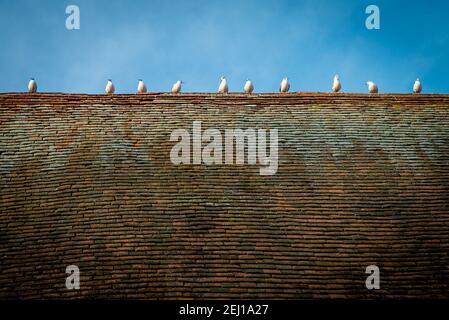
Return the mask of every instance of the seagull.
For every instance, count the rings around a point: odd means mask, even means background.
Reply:
[[[29,93],[33,93],[37,92],[37,84],[34,78],[31,78],[28,84],[28,91]]]
[[[413,87],[413,92],[416,93],[421,93],[422,89],[422,86],[420,81],[419,78],[417,79],[416,80]]]
[[[252,84],[251,80],[247,79],[245,84],[244,87],[244,92],[247,93],[251,94],[253,92],[254,88],[253,84]]]
[[[171,91],[173,93],[177,93],[181,92],[181,87],[183,83],[184,85],[184,82],[180,80],[179,80],[173,84]]]
[[[369,93],[378,93],[378,89],[377,85],[373,82],[371,81],[369,81],[366,83],[368,86]]]
[[[338,74],[337,73],[334,77],[332,89],[333,92],[339,92],[341,89],[341,84],[340,79]]]
[[[218,89],[218,93],[228,93],[228,87],[226,79],[223,75],[220,79],[220,84]]]
[[[288,82],[288,78],[286,77],[284,77],[281,82],[279,91],[283,93],[288,92],[290,88],[290,84]]]
[[[145,83],[144,84],[143,80],[139,79],[138,81],[137,92],[139,94],[148,92],[147,91],[147,89]]]
[[[108,79],[107,86],[106,84],[105,92],[108,94],[113,94],[115,90],[115,88],[113,84],[111,79]]]

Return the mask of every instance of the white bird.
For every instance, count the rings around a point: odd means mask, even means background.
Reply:
[[[341,89],[341,83],[339,77],[339,76],[337,73],[334,77],[332,89],[333,92],[339,92]]]
[[[377,85],[373,82],[371,81],[369,81],[366,83],[368,87],[369,93],[378,93],[378,89]]]
[[[145,93],[147,92],[147,88],[144,82],[142,82],[144,81],[140,79],[138,80],[137,93],[142,94],[140,93]]]
[[[180,80],[179,80],[173,84],[171,91],[173,93],[179,93],[181,90],[182,84],[184,84],[184,82]]]
[[[34,78],[31,78],[28,84],[28,91],[29,93],[33,93],[37,92],[37,84]]]
[[[417,79],[414,84],[413,88],[413,92],[416,93],[421,93],[422,89],[422,87],[421,83],[419,79]]]
[[[286,77],[284,77],[281,82],[279,91],[285,93],[283,92],[288,92],[290,88],[290,84],[288,82],[288,78]]]
[[[220,79],[220,84],[218,89],[218,93],[228,93],[228,86],[226,78],[222,76]]]
[[[113,84],[111,79],[108,79],[107,86],[106,84],[105,92],[108,94],[113,94],[115,90],[115,88]]]
[[[251,95],[252,91],[253,93],[254,87],[252,83],[251,80],[247,79],[245,84],[244,87],[244,92],[246,93],[250,93]]]

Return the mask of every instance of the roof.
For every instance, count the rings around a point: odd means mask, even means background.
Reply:
[[[0,93],[0,298],[120,298],[157,299],[202,298],[335,298],[449,297],[449,95],[387,95],[308,93],[269,94],[185,94],[99,95],[49,93],[34,94]],[[279,137],[279,166],[275,175],[261,177],[258,165],[172,165],[169,155],[174,143],[169,138],[173,129],[184,128],[191,130],[193,121],[201,121],[203,128],[277,128]],[[65,286],[65,267],[77,264],[81,275],[81,290],[67,290]],[[380,290],[366,290],[367,265],[378,265],[381,273]]]

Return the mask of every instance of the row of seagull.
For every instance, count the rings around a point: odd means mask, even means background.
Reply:
[[[228,93],[228,85],[227,81],[225,77],[221,77],[217,93]],[[287,77],[284,77],[280,83],[279,92],[284,93],[288,92],[290,89],[290,84]],[[332,92],[339,92],[342,87],[340,79],[338,74],[334,76],[332,88]],[[254,86],[251,80],[247,79],[245,83],[243,88],[245,93],[251,94],[254,90]],[[28,90],[31,94],[37,92],[37,84],[35,79],[32,77],[28,84]],[[115,87],[111,79],[108,79],[105,89],[106,94],[114,94],[115,90]],[[137,93],[141,94],[147,92],[147,88],[143,80],[139,79],[137,87]],[[173,93],[180,93],[182,87],[183,81],[179,80],[172,85],[171,91]],[[368,93],[378,93],[378,86],[372,81],[366,82],[368,89]],[[413,86],[413,93],[421,93],[422,87],[420,80],[417,78]]]

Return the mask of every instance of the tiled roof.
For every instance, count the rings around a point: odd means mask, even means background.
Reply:
[[[324,298],[449,297],[449,95],[383,95],[304,93],[243,95],[192,94],[96,95],[70,94],[7,94],[0,95],[0,298],[76,298]],[[274,176],[260,176],[258,165],[172,165],[169,154],[174,142],[169,141],[170,133],[177,128],[191,129],[193,120],[201,120],[203,128],[277,128],[279,133],[279,168]],[[81,290],[67,290],[65,286],[65,267],[77,264],[81,273]],[[365,288],[365,267],[375,264],[381,271],[380,290],[370,291]]]

